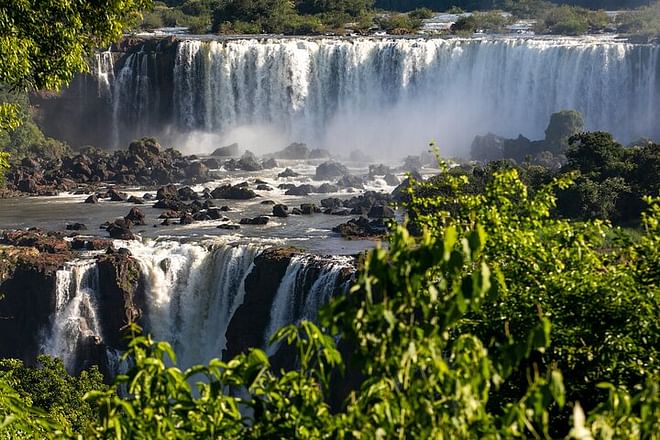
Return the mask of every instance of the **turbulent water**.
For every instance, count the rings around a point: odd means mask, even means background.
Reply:
[[[315,321],[320,307],[328,302],[336,288],[339,272],[344,268],[350,265],[348,257],[339,257],[331,260],[327,260],[311,286],[308,292],[304,292],[304,287],[310,276],[310,270],[314,268],[313,261],[320,257],[302,256],[294,256],[288,266],[274,299],[268,326],[265,333],[264,345],[267,349],[267,354],[272,355],[277,351],[279,344],[269,344],[270,340],[277,330],[289,324],[305,320]]]
[[[140,265],[144,303],[142,323],[146,331],[156,339],[170,342],[177,354],[177,364],[184,368],[220,357],[226,346],[226,333],[232,317],[244,299],[246,278],[254,267],[254,260],[262,249],[249,245],[234,246],[215,243],[183,243],[175,241],[117,242],[118,246],[127,247]],[[89,337],[95,343],[104,342],[97,311],[99,288],[97,263],[92,258],[73,262],[57,272],[56,305],[50,328],[43,334],[42,352],[61,358],[69,371],[75,371],[85,364],[86,351],[82,344]],[[293,256],[274,298],[266,337],[283,326],[304,319],[315,320],[319,307],[327,302],[340,282],[340,271],[350,265],[350,257],[325,258],[308,255]],[[105,347],[110,371],[120,368],[117,349]],[[262,348],[266,347],[266,338]]]
[[[541,39],[505,38],[483,39],[384,39],[366,38],[344,39],[275,39],[185,40],[178,43],[171,62],[159,61],[159,51],[140,50],[129,54],[113,82],[113,126],[129,132],[218,132],[229,142],[240,127],[275,130],[285,139],[310,141],[315,146],[337,149],[369,148],[392,152],[403,146],[418,145],[421,150],[431,138],[446,146],[467,146],[475,135],[490,131],[510,137],[521,133],[531,138],[542,138],[551,113],[564,109],[577,109],[585,115],[588,129],[608,130],[624,141],[643,136],[660,137],[660,126],[654,122],[660,110],[660,47],[647,45],[635,45],[612,39]],[[112,77],[102,70],[103,82]]]
[[[96,338],[101,339],[100,325],[97,317],[98,271],[95,260],[80,260],[68,264],[56,273],[56,297],[55,313],[52,318],[51,327],[44,336],[42,351],[47,354],[57,357],[63,360],[65,367],[71,371],[77,368],[77,357],[80,353],[80,348],[86,338]]]
[[[220,356],[226,344],[225,335],[230,320],[239,305],[243,302],[245,278],[249,273],[258,249],[251,246],[236,246],[222,245],[213,247],[169,241],[147,245],[131,243],[129,248],[140,264],[145,282],[146,303],[145,326],[155,339],[170,341],[178,357],[179,365],[186,367]]]

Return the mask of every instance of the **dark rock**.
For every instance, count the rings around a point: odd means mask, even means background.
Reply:
[[[240,226],[235,224],[225,223],[227,224],[221,224],[215,227],[219,229],[236,230],[240,229]]]
[[[254,154],[247,150],[239,160],[237,164],[238,168],[245,171],[259,171],[264,170],[262,166],[257,160]]]
[[[145,193],[142,198],[142,199],[146,201],[150,201],[155,199],[155,196],[150,193]]]
[[[387,185],[392,186],[396,186],[400,184],[400,180],[399,179],[396,175],[392,174],[386,174],[384,178],[385,181]]]
[[[388,206],[376,205],[369,210],[368,216],[370,218],[394,218],[395,214],[394,210]]]
[[[237,185],[233,186],[229,184],[225,184],[214,189],[211,193],[212,197],[216,199],[229,199],[244,200],[251,199],[257,197],[256,193],[245,186]]]
[[[221,166],[220,162],[216,159],[212,158],[208,159],[207,159],[202,162],[205,165],[210,169],[219,169]]]
[[[291,215],[301,215],[303,214],[300,208],[294,207],[291,211]]]
[[[276,203],[274,201],[270,200],[265,200],[260,203],[262,205],[275,205]]]
[[[302,184],[302,185],[288,189],[285,193],[285,195],[306,196],[313,192],[315,192],[315,188],[311,185],[307,184]]]
[[[310,151],[308,159],[321,159],[330,158],[331,156],[330,152],[328,150],[322,149],[314,149]]]
[[[384,176],[392,173],[391,167],[381,164],[377,165],[369,165],[369,175],[370,177],[379,176]]]
[[[256,216],[258,217],[250,218],[242,218],[239,223],[241,224],[248,225],[264,225],[268,223],[269,219],[267,216]]]
[[[336,198],[327,198],[321,200],[321,206],[325,208],[329,208],[332,209],[337,208],[342,206],[342,202],[340,199]]]
[[[333,228],[333,232],[340,233],[345,238],[372,238],[381,236],[387,231],[381,220],[375,220],[370,222],[366,217],[359,217],[350,220]]]
[[[102,239],[88,239],[79,237],[75,237],[72,242],[72,248],[75,250],[102,250],[114,247],[112,240]]]
[[[308,215],[316,213],[320,213],[321,211],[315,204],[311,203],[305,203],[307,204],[302,204],[300,205],[300,209],[302,214]]]
[[[134,196],[130,196],[126,201],[134,204],[144,204],[144,200],[138,197]]]
[[[181,218],[180,216],[179,224],[183,225],[192,224],[194,221],[194,219],[192,215],[188,214],[184,214]]]
[[[407,156],[404,160],[404,162],[402,168],[405,171],[417,171],[421,169],[423,165],[422,162],[421,157],[417,156]]]
[[[158,189],[156,195],[156,200],[171,199],[178,199],[178,192],[175,185],[171,184],[167,185],[163,186]],[[146,200],[146,194],[145,197]]]
[[[227,211],[231,211],[231,208],[225,205],[223,205],[220,209],[220,211],[227,212]]]
[[[277,217],[288,217],[288,208],[286,205],[282,204],[277,204],[273,206],[273,215]]]
[[[206,211],[206,213],[212,221],[213,220],[217,220],[223,217],[220,210],[216,208],[211,208]]]
[[[145,216],[143,212],[138,208],[135,207],[130,209],[129,213],[124,217],[124,219],[131,222],[132,224],[137,225],[145,225]]]
[[[357,176],[351,175],[344,175],[337,183],[338,186],[343,187],[350,187],[360,189],[364,189],[364,183],[363,179]]]
[[[306,144],[302,143],[292,143],[284,149],[272,155],[277,159],[294,160],[303,160],[309,158],[310,152]]]
[[[26,178],[19,181],[17,186],[19,191],[29,193],[37,193],[39,188],[38,187],[37,183],[34,179],[30,178]]]
[[[131,240],[136,238],[130,230],[130,228],[132,225],[131,221],[123,219],[118,219],[109,224],[106,230],[112,238],[116,239],[127,240]]]
[[[124,193],[119,192],[114,189],[107,190],[107,194],[111,201],[124,202],[127,200],[127,195]]]
[[[345,208],[341,207],[343,208],[335,208],[330,210],[329,214],[333,215],[342,216],[346,215],[350,215],[352,214],[351,209]]]
[[[193,162],[184,169],[186,177],[193,179],[206,179],[208,176],[208,171],[209,171],[208,167],[201,162]]]
[[[300,175],[294,171],[290,168],[287,167],[284,171],[279,173],[277,177],[280,178],[298,177]]]
[[[84,203],[90,204],[94,204],[99,203],[98,196],[97,198],[96,194],[93,194],[91,195],[85,199]]]
[[[233,144],[215,149],[211,155],[212,156],[226,157],[239,156],[239,147],[238,143],[233,143]]]
[[[279,166],[277,162],[274,158],[268,158],[270,159],[263,160],[261,163],[262,168],[265,169],[271,169],[276,168]]]
[[[348,170],[345,166],[340,163],[332,161],[321,163],[316,169],[315,176],[315,180],[329,180],[334,178],[343,176],[348,174]]]
[[[87,226],[85,224],[81,223],[73,223],[71,224],[67,224],[66,226],[66,230],[80,231],[81,230],[87,230]]]
[[[328,183],[322,183],[316,190],[316,192],[321,193],[332,193],[340,191],[338,190],[340,189],[336,186]]]
[[[152,207],[159,209],[164,209],[178,211],[184,211],[187,207],[185,203],[178,200],[172,199],[163,199],[157,201]]]
[[[265,191],[271,191],[274,189],[269,186],[264,184],[259,184],[256,188],[256,190]]]
[[[285,183],[278,185],[278,188],[284,190],[288,190],[296,187],[296,185],[292,183]]]
[[[138,156],[142,158],[149,158],[160,155],[160,146],[154,138],[143,138],[138,141],[131,142],[128,149],[129,153]]]
[[[191,201],[199,199],[199,195],[191,188],[188,186],[186,186],[179,189],[178,188],[177,194],[179,199],[183,201]]]

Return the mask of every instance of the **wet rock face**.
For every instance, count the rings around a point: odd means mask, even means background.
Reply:
[[[100,320],[106,345],[119,349],[125,349],[126,343],[123,337],[123,329],[127,325],[138,321],[141,316],[144,305],[144,298],[140,297],[140,271],[138,262],[125,253],[115,252],[98,258],[99,280],[99,303]]]
[[[17,247],[0,246],[0,290],[3,294],[0,304],[0,357],[8,357],[21,359],[31,365],[35,364],[40,344],[40,336],[50,323],[50,318],[56,307],[56,271],[71,258],[70,253],[44,253],[32,247]]]
[[[245,351],[251,347],[260,347],[264,339],[264,334],[269,323],[272,305],[279,286],[293,255],[297,252],[293,249],[287,248],[285,249],[268,249],[255,258],[254,267],[245,280],[245,296],[243,304],[239,306],[230,323],[226,333],[227,347],[223,355],[223,359],[229,359]]]

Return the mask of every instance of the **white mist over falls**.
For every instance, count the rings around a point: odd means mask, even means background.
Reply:
[[[372,154],[401,157],[401,150],[418,152],[434,139],[447,151],[463,155],[475,135],[490,132],[513,138],[520,133],[532,139],[542,138],[551,113],[564,109],[576,109],[584,114],[588,130],[608,130],[624,143],[643,136],[660,138],[660,128],[656,122],[660,109],[660,48],[652,45],[637,45],[610,38],[503,38],[472,39],[284,38],[207,40],[185,39],[164,47],[162,43],[142,44],[114,62],[109,53],[99,55],[97,70],[99,88],[111,103],[113,142],[121,146],[133,137],[149,134],[171,139],[191,152],[207,152],[224,142],[245,141],[244,146],[261,153],[281,148],[289,141],[301,141],[342,154],[358,148]]]

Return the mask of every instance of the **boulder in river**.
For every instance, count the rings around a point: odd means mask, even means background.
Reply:
[[[99,203],[99,202],[98,198],[96,194],[93,194],[91,195],[85,199],[84,203],[90,204],[94,204]]]
[[[300,175],[294,171],[290,168],[287,167],[284,171],[279,173],[277,177],[280,178],[298,177]]]
[[[395,214],[394,210],[388,206],[380,205],[373,205],[369,211],[368,216],[370,218],[394,218]]]
[[[256,216],[258,217],[250,218],[242,218],[239,223],[245,225],[264,225],[268,223],[269,219],[267,216]]]
[[[67,224],[66,226],[66,230],[78,231],[83,230],[87,230],[87,226],[85,224],[76,222],[76,223]]]
[[[228,157],[239,156],[239,143],[233,143],[233,144],[215,149],[211,155],[211,156]]]
[[[273,215],[277,217],[288,217],[288,208],[286,205],[282,204],[277,204],[273,206]]]
[[[285,192],[285,195],[306,196],[313,192],[315,192],[315,188],[311,185],[307,184],[302,184],[302,185],[295,187],[295,186],[289,189]]]
[[[126,220],[132,222],[132,224],[137,225],[145,225],[145,215],[139,208],[135,207],[130,209],[129,213],[123,218]]]
[[[256,193],[243,185],[237,185],[225,184],[214,189],[211,193],[212,197],[216,199],[229,199],[244,200],[251,199],[257,197]]]
[[[106,230],[110,235],[111,238],[125,240],[131,240],[135,238],[134,234],[129,230],[133,223],[129,220],[122,219],[118,219],[111,223],[107,226]]]
[[[315,177],[316,180],[330,180],[334,178],[344,176],[348,174],[348,169],[341,163],[332,161],[328,161],[321,164],[316,168]]]
[[[309,158],[310,151],[306,144],[302,143],[292,143],[284,149],[280,151],[273,154],[273,158],[274,157],[278,159],[293,160],[304,160]]]

